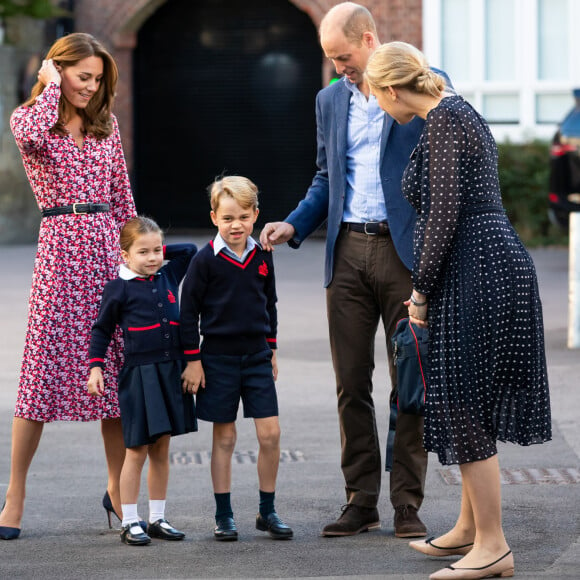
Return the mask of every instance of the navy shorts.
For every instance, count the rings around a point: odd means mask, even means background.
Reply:
[[[240,398],[243,404],[244,418],[263,418],[278,416],[278,405],[271,360],[272,356],[271,348],[249,355],[224,355],[202,352],[201,360],[205,376],[206,389],[200,387],[196,395],[196,409],[198,419],[218,423],[231,423],[236,421]]]

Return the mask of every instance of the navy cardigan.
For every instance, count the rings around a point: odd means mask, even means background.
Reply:
[[[183,359],[179,329],[179,305],[178,298],[179,286],[197,249],[194,244],[175,244],[164,247],[164,258],[170,261],[159,270],[155,275],[145,278],[138,277],[128,280],[117,278],[105,284],[98,317],[92,328],[91,341],[89,350],[90,368],[97,366],[103,367],[107,348],[117,325],[122,328],[124,344],[125,366],[153,363]]]

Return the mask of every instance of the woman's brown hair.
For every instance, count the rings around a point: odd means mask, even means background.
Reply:
[[[89,102],[85,109],[77,109],[82,119],[85,133],[90,134],[99,139],[108,137],[113,132],[113,126],[111,114],[118,78],[118,70],[114,59],[99,41],[89,34],[85,33],[72,33],[57,40],[48,51],[45,59],[52,59],[55,65],[65,68],[73,66],[83,59],[94,56],[101,58],[103,65],[103,78],[98,89]],[[64,126],[66,122],[64,97],[61,95],[59,106],[59,120],[50,131],[64,136],[67,132]],[[29,99],[22,104],[28,107],[32,106],[46,86],[39,80],[33,87]]]

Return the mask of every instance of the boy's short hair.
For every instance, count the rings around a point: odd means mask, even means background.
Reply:
[[[242,176],[226,176],[215,180],[208,188],[211,207],[212,211],[217,212],[221,198],[225,196],[232,198],[244,209],[253,208],[254,210],[258,208],[258,187],[249,179]]]

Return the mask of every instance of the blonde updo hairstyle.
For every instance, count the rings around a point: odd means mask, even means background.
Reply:
[[[440,75],[431,70],[422,52],[408,43],[398,41],[384,44],[378,47],[368,61],[365,73],[367,81],[372,89],[384,90],[388,87],[403,88],[416,93],[439,97],[445,86],[445,81]]]

